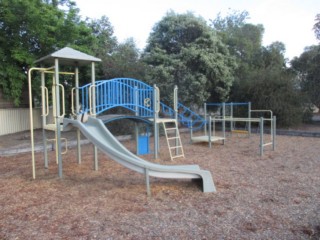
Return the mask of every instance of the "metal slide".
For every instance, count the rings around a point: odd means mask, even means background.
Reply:
[[[85,123],[75,120],[64,118],[64,126],[71,124],[79,129],[88,140],[89,140],[97,147],[111,158],[126,167],[142,174],[148,173],[148,176],[163,178],[195,179],[202,179],[203,192],[216,192],[215,186],[210,172],[205,170],[201,170],[198,165],[162,165],[149,162],[138,157],[123,146],[112,134],[106,127],[100,119],[93,118],[89,117],[88,121]]]

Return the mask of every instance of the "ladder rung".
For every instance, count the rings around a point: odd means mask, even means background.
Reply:
[[[169,137],[166,139],[170,140],[175,139],[179,139],[179,137]]]
[[[177,130],[177,128],[166,128],[166,130]]]
[[[183,147],[180,145],[178,146],[170,147],[170,149],[174,149],[181,148]]]
[[[184,157],[185,156],[181,154],[181,155],[172,156],[172,158]]]

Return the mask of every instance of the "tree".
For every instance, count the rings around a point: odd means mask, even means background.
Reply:
[[[169,12],[163,19],[154,26],[153,31],[150,35],[148,40],[148,44],[143,54],[143,59],[150,69],[147,79],[150,83],[157,84],[161,89],[161,93],[164,97],[165,101],[170,102],[172,98],[173,88],[175,84],[179,87],[180,95],[180,99],[186,104],[195,104],[202,105],[203,102],[209,99],[223,101],[227,99],[233,80],[233,71],[235,64],[226,47],[218,38],[202,18],[196,17],[191,13],[181,14],[177,14],[173,12]]]
[[[105,59],[101,65],[103,69],[103,75],[105,79],[120,77],[125,77],[139,79],[141,80],[144,79],[145,73],[145,64],[141,61],[140,57],[140,53],[133,39],[129,38],[123,43],[118,44],[113,50]]]
[[[315,19],[316,23],[315,23],[313,28],[317,39],[320,41],[320,14],[317,14]]]
[[[300,92],[293,72],[288,69],[286,65],[287,61],[284,56],[285,52],[285,45],[280,42],[275,42],[266,47],[262,46],[262,41],[264,29],[262,25],[256,25],[245,23],[249,16],[248,11],[240,12],[234,11],[223,19],[219,14],[216,19],[212,21],[212,26],[221,38],[223,42],[227,44],[231,53],[236,58],[237,66],[234,85],[232,86],[230,100],[236,102],[252,102],[253,108],[266,109],[271,109],[278,118],[279,125],[287,126],[296,124],[302,120],[303,114],[303,96]]]
[[[299,57],[295,57],[291,62],[292,67],[297,73],[300,84],[301,90],[307,94],[309,101],[315,105],[320,109],[320,97],[319,93],[320,85],[320,45],[312,46],[305,48],[305,50]]]
[[[54,1],[44,0],[31,0],[27,1],[13,0],[0,0],[0,58],[2,62],[0,66],[0,87],[7,98],[11,98],[17,106],[19,105],[22,91],[27,82],[26,72],[35,60],[68,45],[68,46],[90,53],[90,47],[94,38],[85,21],[81,21],[78,14],[79,10],[73,1],[69,0]],[[63,5],[65,10],[58,8]]]
[[[246,21],[249,17],[249,13],[246,11],[241,12],[233,11],[223,19],[219,13],[216,18],[211,21],[211,26],[217,33],[221,38],[223,43],[227,45],[231,55],[235,57],[237,62],[237,68],[235,71],[235,84],[239,85],[253,69],[257,67],[257,65],[261,64],[261,54],[262,40],[264,29],[262,25],[255,25],[246,23]]]

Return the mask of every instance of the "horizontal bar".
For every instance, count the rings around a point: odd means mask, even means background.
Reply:
[[[263,144],[263,146],[264,146],[272,145],[274,143],[271,142]]]
[[[223,106],[223,104],[226,106],[232,105],[233,106],[245,105],[249,105],[249,103],[243,102],[234,102],[230,103],[206,103],[207,106]]]
[[[75,75],[75,73],[71,72],[59,72],[59,74],[68,75]],[[46,73],[52,73],[52,74],[56,72],[52,71],[43,71]]]

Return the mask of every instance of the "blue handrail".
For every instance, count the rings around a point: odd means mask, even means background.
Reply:
[[[99,114],[103,112],[112,108],[119,107],[123,107],[128,109],[136,113],[142,117],[153,117],[153,110],[152,106],[153,98],[153,88],[146,84],[140,81],[134,79],[124,78],[116,78],[118,79],[103,80],[97,81],[95,85],[96,99],[96,114]],[[89,91],[91,84],[87,84],[79,88],[81,102],[83,110],[87,110],[90,108],[89,103]]]
[[[138,80],[130,78],[115,78],[108,80],[100,80],[95,82],[96,103],[96,107],[95,111],[97,115],[112,108],[118,107],[122,107],[134,112],[137,115],[141,117],[153,117],[154,112],[153,105],[154,88]],[[205,119],[182,104],[178,102],[178,121],[183,125],[189,128],[192,127],[194,130],[202,128],[205,123]],[[92,85],[91,83],[79,87],[81,106],[82,104],[82,111],[87,111],[90,109],[89,96],[89,92]],[[175,118],[175,111],[170,107],[161,102],[160,103],[161,109],[161,114],[171,118]]]

